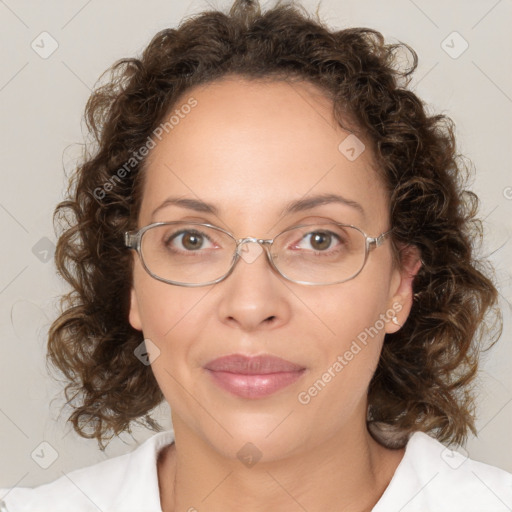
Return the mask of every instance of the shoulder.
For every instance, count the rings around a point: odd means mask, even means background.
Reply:
[[[415,432],[409,439],[404,456],[395,473],[388,487],[372,512],[388,512],[399,510],[403,512],[424,512],[429,511],[446,512],[503,512],[512,510],[512,474],[499,468],[474,460],[446,447],[437,440],[422,432]]]
[[[114,510],[118,512],[161,512],[157,468],[157,460],[160,450],[174,441],[174,432],[166,431],[152,436],[130,453],[112,458],[93,465],[66,473],[55,481],[34,488],[20,487],[9,489],[0,489],[0,512],[61,512],[68,511],[85,512],[103,510]]]

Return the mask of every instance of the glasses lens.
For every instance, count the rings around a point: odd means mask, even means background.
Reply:
[[[293,228],[282,233],[276,238],[272,247],[272,254],[275,265],[281,273],[290,279],[318,284],[331,284],[352,278],[361,270],[364,264],[366,239],[362,232],[355,228],[331,223],[306,225]]]
[[[229,235],[217,229],[193,223],[176,223],[154,226],[143,233],[141,243],[141,252],[144,263],[151,274],[164,280],[187,284],[199,284],[213,281],[224,275],[229,270],[235,251],[236,243]]]
[[[202,284],[216,281],[228,272],[235,257],[236,243],[234,239],[219,229],[196,223],[177,222],[152,227],[143,233],[141,243],[141,253],[144,264],[149,272],[156,277],[179,284]],[[361,270],[364,264],[366,239],[363,233],[356,228],[329,223],[304,225],[288,229],[276,237],[271,248],[272,258],[275,266],[282,274],[293,281],[318,284],[331,284],[351,279]]]

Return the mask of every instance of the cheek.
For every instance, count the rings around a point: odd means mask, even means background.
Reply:
[[[328,346],[335,346],[337,350],[341,350],[349,346],[351,341],[358,338],[364,338],[364,333],[370,329],[375,336],[374,326],[384,334],[382,321],[377,322],[380,314],[386,312],[386,296],[373,281],[355,280],[343,283],[318,297],[313,300],[315,315],[326,328],[327,335],[325,339]]]
[[[316,400],[319,411],[325,407],[325,414],[329,413],[329,405],[332,401],[349,407],[356,404],[365,394],[378,362],[385,332],[385,323],[380,316],[386,312],[385,294],[380,291],[378,286],[372,285],[373,279],[356,279],[350,282],[343,283],[314,302],[315,314],[327,329],[322,329],[327,335],[317,337],[318,344],[316,349],[318,365],[312,375],[309,383],[315,386],[324,399]]]
[[[142,330],[145,337],[162,342],[168,337],[186,315],[193,307],[193,293],[184,290],[180,287],[167,284],[154,279],[138,265],[134,270],[134,285],[138,312],[142,326]]]
[[[143,334],[146,340],[150,340],[154,351],[151,360],[152,371],[167,401],[173,405],[186,399],[186,393],[183,397],[183,390],[179,383],[187,383],[187,389],[194,381],[192,375],[195,371],[190,362],[194,341],[198,337],[201,323],[194,314],[194,309],[199,310],[201,301],[195,290],[183,290],[179,287],[165,284],[150,277],[141,276],[135,282],[136,289]]]
[[[200,338],[200,334],[209,316],[205,308],[203,298],[210,290],[205,288],[188,288],[166,284],[151,277],[143,270],[145,269],[135,270],[134,279],[138,310],[142,326],[143,337],[151,340],[158,348],[162,357],[160,363],[171,364],[175,366],[178,359],[183,360],[194,347],[195,341]]]

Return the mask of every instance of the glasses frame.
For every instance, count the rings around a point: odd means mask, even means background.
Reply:
[[[313,286],[339,284],[355,278],[363,269],[368,259],[369,254],[371,250],[382,245],[386,239],[393,230],[392,228],[382,233],[376,237],[370,237],[361,229],[354,225],[335,222],[324,222],[325,225],[333,224],[342,227],[348,227],[353,228],[360,232],[365,238],[365,254],[363,263],[359,271],[349,278],[331,283],[315,283],[304,281],[298,281],[290,278],[278,269],[273,260],[270,250],[275,239],[284,233],[297,228],[317,225],[321,224],[319,222],[308,224],[300,224],[289,227],[271,239],[262,239],[251,237],[246,237],[238,239],[230,232],[222,228],[208,223],[180,221],[170,221],[168,222],[156,222],[143,227],[138,230],[125,231],[124,236],[125,246],[136,251],[144,268],[148,274],[157,280],[168,284],[189,287],[198,287],[211,285],[220,282],[228,277],[233,271],[240,258],[240,248],[243,244],[252,242],[260,244],[265,250],[269,264],[277,273],[289,281],[295,283]],[[147,266],[144,260],[141,248],[142,238],[145,232],[155,227],[165,225],[174,225],[176,224],[183,224],[209,227],[222,232],[231,237],[235,241],[236,246],[230,268],[224,275],[212,281],[204,283],[184,283],[165,279],[153,273]]]

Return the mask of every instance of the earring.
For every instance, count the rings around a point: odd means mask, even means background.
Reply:
[[[400,327],[402,327],[402,326],[398,321],[397,317],[395,316],[392,317],[392,322],[396,325]]]

